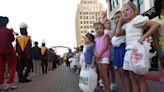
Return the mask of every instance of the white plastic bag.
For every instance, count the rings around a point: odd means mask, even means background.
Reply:
[[[74,60],[70,63],[70,67],[71,69],[75,69],[77,65],[77,63],[76,59],[72,59]]]
[[[73,57],[71,57],[70,59],[69,57],[69,62],[72,62],[73,61]]]
[[[88,67],[84,68],[86,67],[84,66],[81,71],[80,74],[79,85],[80,89],[84,92],[94,92],[95,89],[97,84],[97,74],[95,70],[96,69],[90,68],[86,68]]]
[[[81,68],[85,65],[85,63],[84,54],[82,53],[81,52],[80,59],[79,63]]]
[[[130,64],[132,68],[132,71],[137,74],[144,74],[148,72],[150,67],[150,60],[151,56],[150,58],[150,52],[149,51],[151,48],[149,43],[147,42],[143,42],[145,43],[141,44],[137,42],[138,43],[134,44],[134,48],[135,49],[131,50],[131,61],[130,59],[131,63],[130,61],[131,64]]]

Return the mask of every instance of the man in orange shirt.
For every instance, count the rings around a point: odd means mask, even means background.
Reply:
[[[16,51],[18,54],[18,63],[19,61],[18,66],[18,76],[19,82],[23,82],[22,83],[26,82],[30,82],[32,80],[27,79],[29,73],[31,68],[32,68],[32,56],[31,49],[32,45],[31,43],[30,36],[28,36],[27,29],[27,24],[23,23],[20,25],[20,30],[21,36],[18,36],[16,39]],[[23,70],[25,69],[25,73],[23,73]],[[26,69],[24,68],[26,67]]]
[[[44,75],[46,73],[47,74],[48,61],[47,58],[47,50],[48,50],[46,46],[45,47],[45,42],[43,42],[41,48],[41,59],[42,71]]]

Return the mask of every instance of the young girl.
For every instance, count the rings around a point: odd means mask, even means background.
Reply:
[[[113,37],[114,33],[115,32],[111,31],[111,27],[110,22],[107,18],[104,22],[104,28],[105,28],[104,32],[108,37],[109,35],[110,42],[109,40],[109,44],[108,48],[109,46],[109,50],[111,50],[110,64],[110,68],[109,66],[110,70],[109,68],[111,76],[111,81],[110,88],[111,90],[115,90],[116,88],[115,77],[115,73],[113,65],[113,55],[114,57],[113,52],[114,48],[113,47],[111,44],[111,38]]]
[[[128,75],[128,72],[123,70],[123,64],[125,52],[125,45],[126,47],[125,42],[125,35],[117,36],[117,34],[115,34],[112,38],[112,40],[111,41],[114,48],[114,59],[113,64],[116,68],[117,69],[120,76],[120,77],[122,84],[123,92],[131,92],[130,85],[130,79]],[[120,21],[122,14],[122,12],[121,11],[117,11],[114,15],[114,23],[116,24],[116,28],[115,29],[117,28],[118,24],[119,20]]]
[[[145,39],[156,31],[161,26],[158,23],[151,21],[148,20],[148,17],[145,17],[141,15],[138,15],[139,13],[136,7],[133,3],[129,2],[128,2],[123,6],[122,11],[123,17],[119,22],[116,31],[117,36],[121,35],[125,33],[126,33],[126,51],[124,59],[123,68],[124,69],[129,71],[131,79],[133,92],[148,92],[148,86],[144,77],[144,75],[134,74],[136,73],[132,72],[132,68],[129,66],[131,66],[129,62],[131,62],[130,59],[131,55],[130,53],[132,50],[133,44],[137,42],[137,41],[142,44],[145,40]],[[145,27],[149,28],[147,32],[144,35],[143,33],[144,27]],[[121,25],[122,26],[122,30],[121,27]],[[124,23],[125,22],[127,23]],[[122,25],[123,24],[123,27]]]
[[[100,66],[99,70],[101,75],[100,75],[103,80],[104,88],[105,86],[104,90],[106,90],[103,92],[111,92],[109,88],[110,81],[109,79],[109,75],[108,77],[109,73],[109,57],[110,55],[108,47],[109,41],[109,39],[107,35],[105,34],[104,33],[104,27],[102,23],[97,23],[95,27],[96,32],[97,36],[95,39],[95,44],[96,42],[95,46],[95,50],[94,55],[96,63],[98,63]],[[93,63],[94,65],[94,62]]]
[[[94,43],[94,36],[92,34],[88,33],[87,33],[85,37],[85,44],[87,45],[86,50],[84,53],[84,59],[86,60],[84,60],[86,64],[86,65],[90,67],[90,66],[92,63],[93,58],[94,54],[94,46],[95,48]]]

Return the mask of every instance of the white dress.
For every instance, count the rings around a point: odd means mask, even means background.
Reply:
[[[138,15],[136,17],[129,22],[124,24],[122,27],[123,30],[124,28],[126,35],[126,50],[127,50],[125,54],[123,66],[123,69],[128,70],[132,70],[132,68],[130,64],[131,60],[130,62],[131,56],[131,50],[136,42],[143,36],[143,33],[144,29],[143,29],[145,22],[149,20],[150,19],[146,16]]]

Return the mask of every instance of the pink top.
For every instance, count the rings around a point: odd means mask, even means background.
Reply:
[[[100,37],[96,37],[95,42],[96,42],[95,46],[96,52],[96,54],[100,54],[100,52],[104,47],[105,40],[104,39],[106,35],[104,33],[104,35]],[[105,52],[102,56],[103,57],[109,57],[110,56],[110,52],[109,49],[106,51]]]

